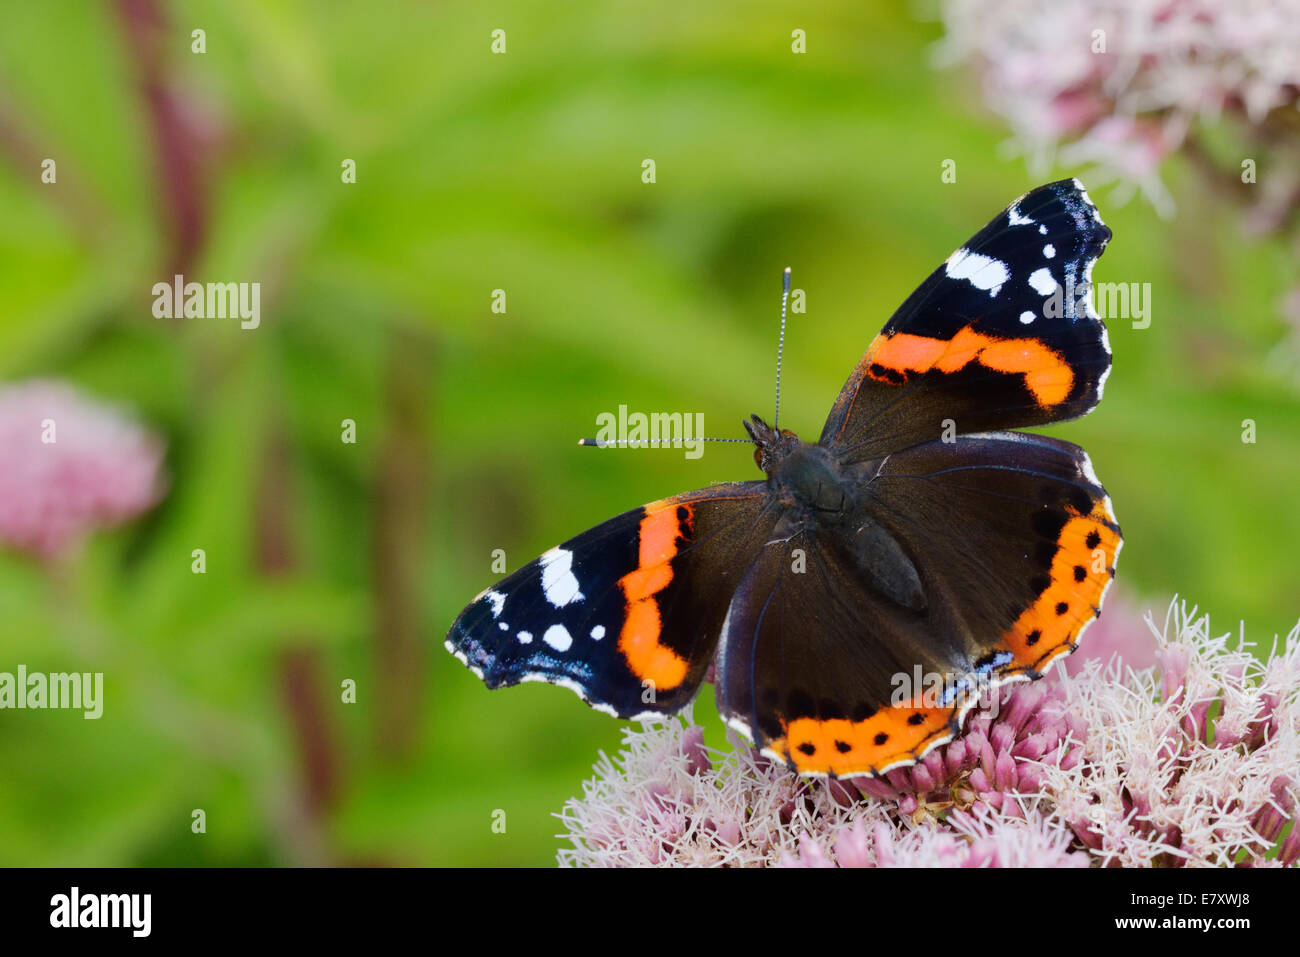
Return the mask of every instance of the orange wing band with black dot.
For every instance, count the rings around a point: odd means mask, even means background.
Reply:
[[[839,777],[881,772],[897,764],[914,761],[927,749],[957,733],[958,727],[956,707],[930,707],[908,702],[900,705],[882,708],[863,720],[798,718],[783,723],[785,735],[765,745],[801,773],[831,774]]]
[[[894,384],[905,382],[909,375],[935,370],[947,374],[954,373],[974,362],[996,372],[1023,375],[1025,385],[1039,406],[1049,408],[1062,402],[1069,396],[1074,383],[1074,373],[1065,357],[1033,338],[1016,338],[1004,339],[980,333],[966,326],[949,340],[904,333],[880,334],[873,341],[863,360],[870,376],[876,380]]]
[[[1123,540],[1105,498],[1097,501],[1088,516],[1068,508],[1069,518],[1061,529],[1049,575],[1050,584],[1037,599],[1019,618],[1004,637],[1004,648],[1012,653],[1014,659],[996,670],[999,675],[1024,674],[1035,678],[1056,658],[1074,651],[1080,631],[1098,615],[1105,589],[1113,578],[1115,561]]]

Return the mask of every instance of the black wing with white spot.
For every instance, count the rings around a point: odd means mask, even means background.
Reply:
[[[459,616],[449,631],[445,646],[491,688],[539,680],[571,688],[594,708],[625,718],[677,711],[692,699],[711,663],[733,586],[766,539],[773,523],[764,510],[764,482],[727,483],[658,501],[612,518],[551,550],[480,594]]]
[[[1018,199],[940,265],[902,305],[871,344],[835,403],[820,439],[847,461],[862,461],[952,435],[1045,424],[1083,416],[1098,404],[1112,362],[1105,327],[1092,308],[1092,268],[1112,235],[1078,180],[1064,180],[1036,188]]]

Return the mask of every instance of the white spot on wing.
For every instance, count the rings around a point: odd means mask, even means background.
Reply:
[[[1039,224],[1039,233],[1045,235],[1047,234],[1048,230],[1046,224]]]
[[[1094,220],[1099,224],[1104,224],[1100,216],[1095,203],[1091,199],[1086,189],[1078,178],[1073,178],[1072,182],[1079,192],[1083,200],[1090,208]]]
[[[471,671],[479,680],[484,680],[484,673],[481,669],[469,663],[467,655],[462,651],[456,650],[448,643],[447,648],[451,650],[455,658]]]
[[[1008,211],[1009,226],[1030,225],[1034,223],[1033,219],[1022,215],[1019,210],[1018,203],[1012,205]]]
[[[1101,487],[1101,483],[1096,474],[1090,459],[1084,452],[1080,464],[1080,471],[1087,480],[1097,487]]]
[[[1030,311],[1025,311],[1020,314],[1019,320],[1024,324],[1029,324],[1033,322],[1036,316],[1034,312]]]
[[[988,291],[992,297],[997,295],[1002,285],[1009,280],[1010,274],[1006,264],[997,259],[972,252],[963,247],[954,252],[945,263],[945,272],[948,277],[954,279],[965,279],[977,288]]]
[[[595,625],[590,632],[590,636],[595,640],[601,640],[607,631],[603,625]]]
[[[1050,259],[1055,257],[1056,253],[1055,247],[1050,243],[1043,246],[1043,254],[1046,258]]]
[[[528,644],[532,642],[533,636],[529,631],[521,631],[516,635],[521,644]]]
[[[498,618],[502,613],[506,599],[505,595],[493,590],[488,590],[483,594],[483,598],[491,603],[492,609],[492,615],[494,619]]]
[[[560,624],[553,624],[544,632],[542,640],[556,651],[561,652],[567,651],[572,646],[572,637],[566,628]]]
[[[582,601],[584,597],[579,588],[579,584],[572,572],[573,552],[557,547],[545,553],[539,560],[542,571],[542,588],[547,599],[555,608],[563,607],[575,601]]]
[[[1097,388],[1097,396],[1095,405],[1099,404],[1103,397],[1106,383],[1109,376],[1114,367],[1108,363],[1106,367],[1102,372],[1099,378]],[[1108,330],[1102,323],[1101,330],[1101,338],[1103,349],[1108,357],[1112,355],[1109,341]],[[1090,302],[1089,307],[1088,315],[1093,318],[1097,318],[1091,308]]]
[[[1030,275],[1028,281],[1032,288],[1041,295],[1046,296],[1050,295],[1058,289],[1058,284],[1047,268],[1040,268]]]

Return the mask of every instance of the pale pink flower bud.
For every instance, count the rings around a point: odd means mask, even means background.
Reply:
[[[1016,764],[1009,751],[1003,751],[997,758],[995,770],[994,785],[999,791],[1015,790],[1017,781]]]
[[[884,867],[894,866],[896,862],[893,852],[893,834],[885,823],[877,823],[873,829],[874,845],[877,867]]]
[[[912,785],[918,793],[926,793],[936,789],[939,785],[939,780],[934,776],[926,765],[922,763],[915,766],[912,770]]]
[[[999,723],[992,728],[989,738],[989,742],[994,753],[999,753],[1009,750],[1015,738],[1016,730],[1011,723]]]
[[[1300,858],[1300,826],[1293,826],[1286,839],[1282,842],[1278,855],[1279,862],[1286,866],[1294,866]]]
[[[967,747],[965,738],[959,738],[948,745],[945,751],[944,760],[944,767],[948,776],[955,776],[963,769],[967,754]]]
[[[871,855],[865,828],[859,819],[848,831],[842,832],[835,842],[835,859],[841,868],[865,868],[871,866]]]
[[[685,730],[682,741],[682,751],[688,759],[688,770],[693,774],[698,774],[708,771],[711,767],[708,750],[704,744],[704,728],[700,726],[693,726]]]

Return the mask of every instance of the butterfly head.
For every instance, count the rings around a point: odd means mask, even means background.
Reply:
[[[744,427],[755,444],[754,459],[759,468],[769,475],[780,461],[803,444],[798,436],[790,430],[773,428],[757,415],[753,415],[750,420],[743,421]]]

